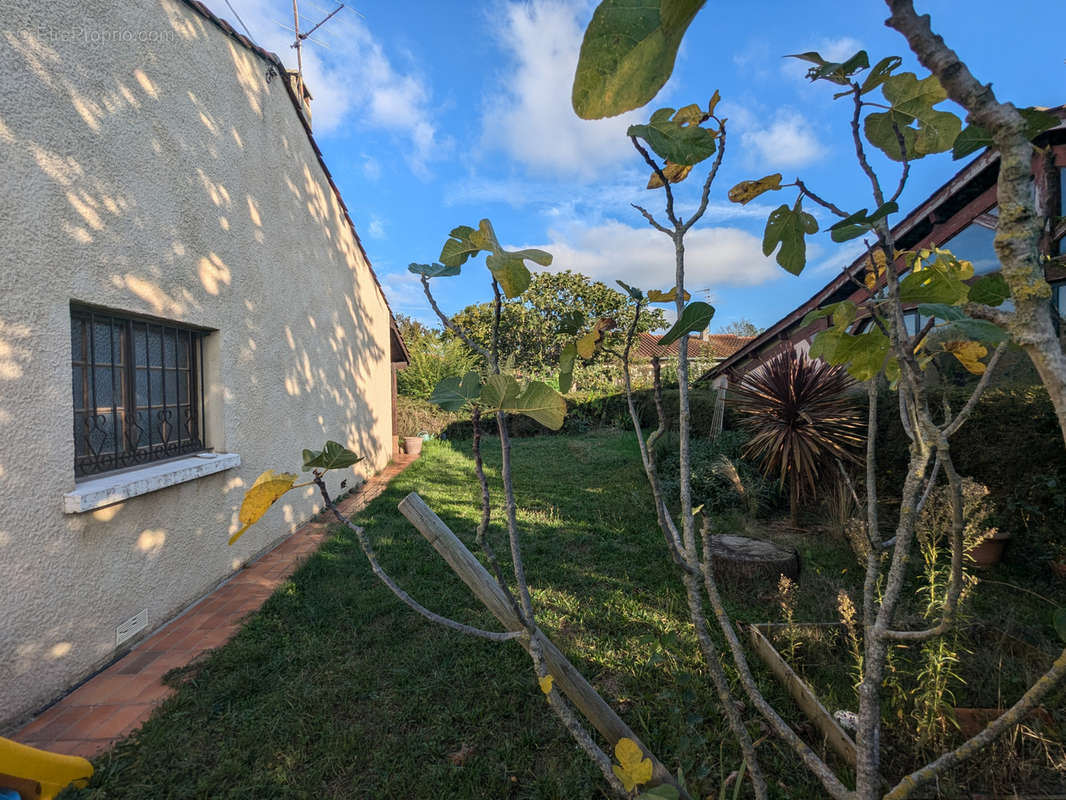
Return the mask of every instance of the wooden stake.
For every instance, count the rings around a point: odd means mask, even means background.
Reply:
[[[503,591],[488,571],[417,493],[411,493],[398,504],[399,511],[404,515],[505,628],[510,631],[524,629]],[[545,663],[554,678],[555,685],[614,748],[619,739],[628,738],[637,743],[653,763],[653,778],[649,786],[665,783],[678,786],[675,778],[548,638],[538,628],[537,637],[541,644]],[[530,642],[523,636],[517,640],[528,650]],[[683,798],[688,796],[682,787],[678,787]]]

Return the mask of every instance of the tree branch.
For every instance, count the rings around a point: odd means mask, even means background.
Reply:
[[[682,225],[682,232],[687,232],[702,216],[705,212],[709,201],[709,192],[724,157],[726,141],[725,123],[721,122],[719,128],[719,145],[711,168],[703,184],[700,202],[697,209],[689,220]]]
[[[651,213],[639,205],[630,203],[632,207],[642,214],[652,227],[666,234],[671,234],[671,230],[658,222]]]
[[[797,178],[793,184],[806,196],[814,202],[839,217],[846,218],[850,215],[831,202],[824,199],[809,189],[803,181]]]
[[[654,159],[652,159],[648,151],[634,135],[630,137],[633,146],[657,175],[663,184],[667,200],[665,209],[669,220],[675,229],[679,226],[679,222],[675,216],[674,211],[674,199],[671,185],[662,169]]]
[[[495,632],[479,629],[439,615],[423,607],[396,584],[380,565],[363,528],[352,523],[346,516],[342,514],[329,495],[325,483],[317,473],[313,481],[319,488],[326,506],[339,521],[355,533],[360,546],[374,573],[391,592],[406,605],[425,618],[452,630],[469,635],[497,642],[509,641],[523,636],[525,631]]]
[[[921,786],[975,755],[1006,731],[1022,720],[1066,675],[1066,649],[1064,649],[1048,671],[1035,682],[1013,706],[992,722],[982,731],[969,739],[954,750],[944,754],[929,764],[906,776],[884,796],[884,800],[904,800]]]
[[[469,335],[460,328],[448,317],[444,314],[433,297],[429,287],[429,279],[424,275],[420,276],[424,292],[433,310],[446,328],[450,330],[454,333],[473,351],[479,354],[491,364],[490,358],[491,358],[490,352],[470,338]]]

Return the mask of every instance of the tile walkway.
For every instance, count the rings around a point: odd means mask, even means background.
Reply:
[[[240,628],[245,617],[257,610],[266,600],[326,538],[328,524],[308,522],[266,555],[235,574],[231,579],[135,647],[120,660],[101,671],[10,736],[15,740],[40,749],[92,758],[140,726],[156,706],[174,692],[160,680],[167,671],[189,664],[207,651],[225,644]],[[385,469],[365,482],[360,490],[339,503],[343,513],[354,513],[382,493],[390,481],[416,459],[399,454]]]

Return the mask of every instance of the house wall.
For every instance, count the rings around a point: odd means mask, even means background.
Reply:
[[[245,489],[267,468],[298,470],[301,450],[334,438],[366,456],[364,474],[386,465],[391,449],[389,311],[285,89],[283,75],[266,82],[268,63],[183,3],[166,0],[5,1],[0,23],[0,448],[0,723],[16,721],[116,656],[116,626],[146,608],[155,628],[319,509],[310,488],[291,493],[233,547],[226,547]],[[81,514],[63,514],[61,497],[74,488],[70,320],[71,300],[212,328],[206,347],[208,446],[241,455],[241,467]]]

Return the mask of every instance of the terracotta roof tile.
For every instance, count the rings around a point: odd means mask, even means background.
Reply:
[[[725,359],[745,345],[753,338],[728,334],[708,334],[701,338],[689,338],[689,353],[691,357],[709,359]],[[678,343],[674,343],[665,348],[658,345],[661,335],[649,333],[641,333],[635,347],[635,358],[640,359],[650,359],[654,357],[667,358],[676,358],[678,354]]]

